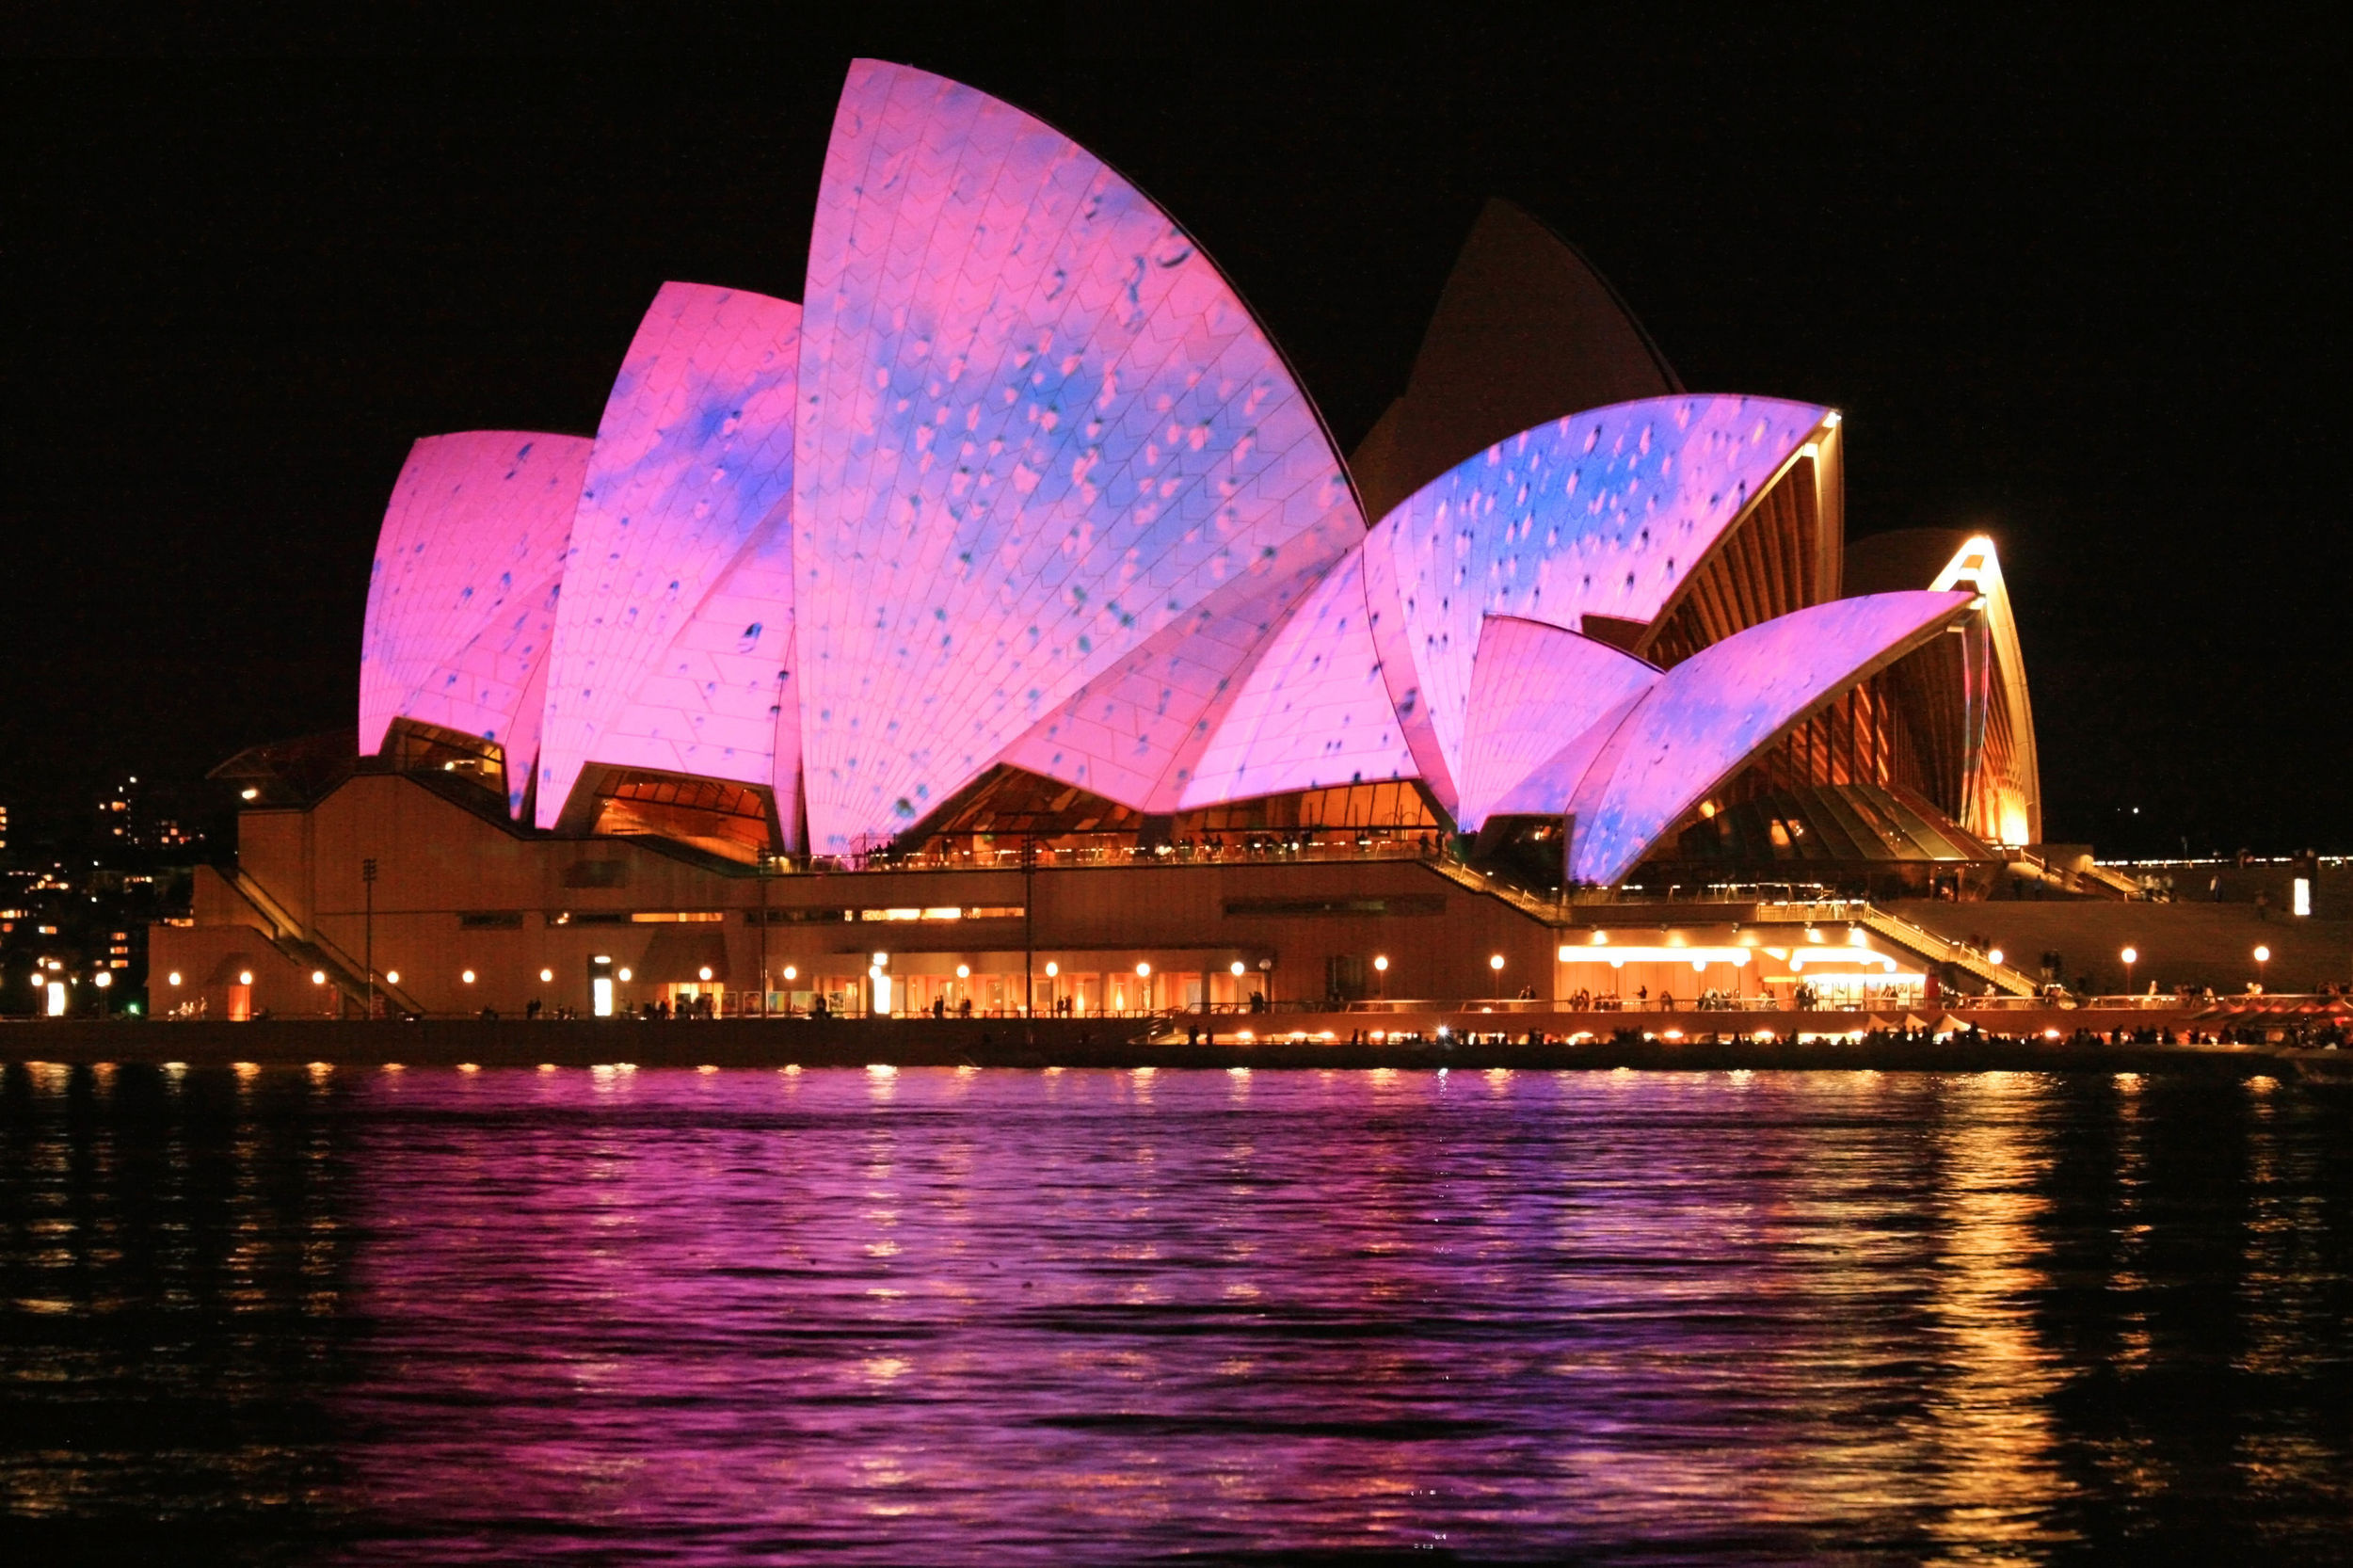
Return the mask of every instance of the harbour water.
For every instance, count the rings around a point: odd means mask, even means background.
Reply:
[[[547,1562],[1328,1560],[2071,1561],[2130,1556],[2332,1560],[2353,1528],[2353,1104],[2342,1091],[2106,1074],[851,1070],[12,1068],[0,1077],[0,1488],[8,1561]]]

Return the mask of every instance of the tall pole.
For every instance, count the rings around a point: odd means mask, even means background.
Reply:
[[[1035,961],[1034,956],[1034,905],[1035,837],[1033,832],[1024,835],[1021,861],[1024,874],[1025,959],[1025,998],[1024,1001],[1025,1037],[1033,1037]]]
[[[760,882],[761,899],[760,917],[760,971],[761,981],[760,1016],[768,1016],[770,989],[769,964],[769,884],[772,878],[774,862],[772,856],[763,867]]]
[[[377,861],[373,857],[364,857],[362,865],[362,874],[365,906],[363,958],[367,986],[366,1017],[372,1021],[376,1016],[376,979],[373,960],[373,889],[377,874]]]

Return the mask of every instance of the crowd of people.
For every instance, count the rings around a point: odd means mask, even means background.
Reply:
[[[1654,996],[1646,984],[1638,984],[1631,995],[1596,993],[1582,987],[1561,1000],[1562,1011],[1588,1012],[1676,1011],[1686,1005],[1685,1000],[1664,987]],[[1749,996],[1710,986],[1689,1000],[1689,1009],[1699,1011],[1779,1011],[1783,1004],[1769,993]],[[1811,1008],[1819,1002],[1810,984],[1801,982],[1798,987],[1796,1006]]]

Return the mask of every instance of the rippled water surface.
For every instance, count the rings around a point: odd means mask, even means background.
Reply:
[[[2345,1100],[2282,1087],[2018,1075],[1411,1073],[160,1071],[12,1067],[0,1096],[0,1469],[11,1560],[569,1561],[1333,1560],[2075,1560],[2156,1550],[2296,1560],[2340,1557],[2353,1525],[2353,1115]]]

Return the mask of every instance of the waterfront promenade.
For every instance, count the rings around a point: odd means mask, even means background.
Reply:
[[[666,1067],[756,1068],[900,1066],[1236,1068],[1848,1069],[2175,1072],[2239,1078],[2269,1074],[2336,1079],[2353,1067],[2353,1051],[2298,1050],[2281,1044],[2213,1046],[2107,1043],[2110,1032],[2153,1028],[2147,1016],[2071,1010],[2069,1030],[2052,1038],[2034,1016],[2015,1014],[2006,1032],[1931,1034],[1890,1020],[1871,1031],[1864,1014],[1296,1014],[1209,1016],[1204,1038],[1165,1018],[799,1018],[676,1021],[451,1019],[369,1023],[287,1019],[228,1022],[40,1021],[0,1025],[0,1064],[28,1063],[352,1067]]]

